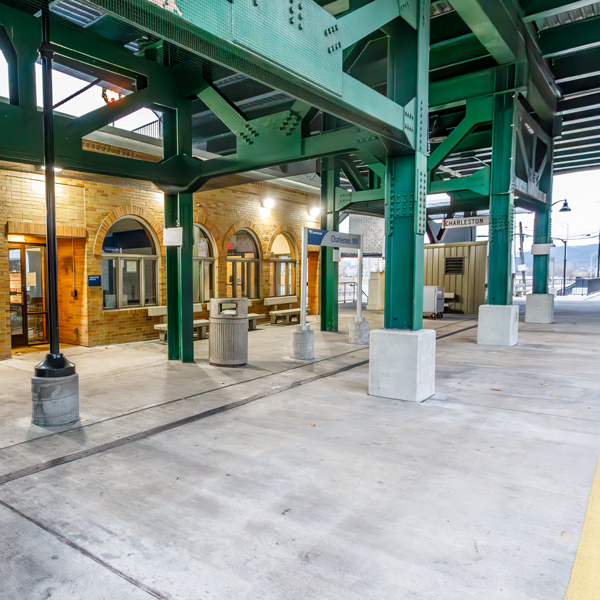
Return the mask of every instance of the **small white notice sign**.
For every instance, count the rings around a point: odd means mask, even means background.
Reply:
[[[164,246],[171,247],[181,247],[183,244],[183,227],[172,227],[170,228],[164,228],[163,233],[163,242]]]

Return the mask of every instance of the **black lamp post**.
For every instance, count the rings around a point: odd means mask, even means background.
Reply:
[[[42,42],[40,48],[42,67],[44,154],[47,227],[46,235],[47,245],[47,285],[48,309],[48,322],[50,350],[42,362],[35,367],[35,377],[63,377],[75,374],[75,366],[60,352],[59,339],[59,325],[57,267],[57,243],[55,209],[55,167],[53,105],[52,66],[54,51],[50,42],[49,5],[46,1],[42,8]]]

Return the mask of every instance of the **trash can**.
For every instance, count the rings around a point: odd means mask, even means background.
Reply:
[[[211,365],[218,366],[236,367],[245,365],[248,361],[248,301],[244,298],[236,298],[224,299],[211,299],[210,306],[209,361]]]

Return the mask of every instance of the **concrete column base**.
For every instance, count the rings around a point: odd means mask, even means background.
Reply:
[[[553,322],[554,316],[554,295],[549,293],[550,294],[531,294],[526,296],[526,307],[525,322],[528,323],[549,324]]]
[[[360,321],[356,319],[350,322],[349,327],[349,343],[357,345],[369,345],[369,323],[362,318]]]
[[[518,330],[519,308],[517,305],[481,305],[479,308],[478,323],[478,330],[477,343],[483,345],[488,345],[511,346],[516,345],[518,341]]]
[[[79,421],[79,379],[78,374],[56,378],[38,377],[33,376],[31,380],[32,398],[32,424],[47,427],[73,425]]]
[[[370,339],[369,395],[415,402],[422,402],[435,394],[435,364],[436,334],[434,330],[423,329],[418,331],[387,329],[371,330]]]
[[[300,325],[292,332],[291,343],[291,358],[299,360],[314,360],[314,331],[311,330],[308,325],[304,327]]]

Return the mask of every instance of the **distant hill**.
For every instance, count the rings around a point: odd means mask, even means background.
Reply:
[[[598,252],[598,246],[595,242],[594,244],[581,245],[573,246],[569,245],[567,249],[567,263],[572,265],[574,271],[589,271],[591,261],[595,271]],[[551,255],[555,260],[555,266],[562,270],[562,266],[564,254],[564,247],[560,241],[555,248],[551,248]],[[531,271],[533,264],[533,257],[530,252],[525,252],[525,262],[528,267],[528,271]],[[517,255],[517,265],[520,262],[518,254]]]

